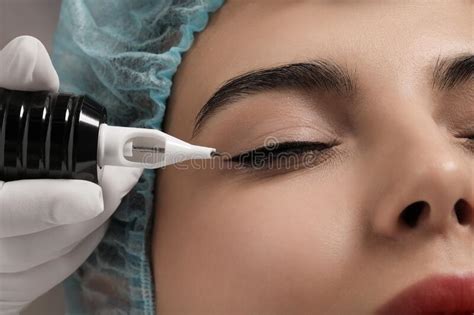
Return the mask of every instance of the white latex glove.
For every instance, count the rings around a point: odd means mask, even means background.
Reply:
[[[121,200],[137,182],[142,173],[142,169],[106,166],[103,170],[100,186],[90,182],[79,180],[40,179],[5,182],[0,181],[0,315],[17,314],[30,303],[72,274],[89,256],[104,236],[109,218],[119,205]],[[13,39],[0,53],[0,87],[18,90],[44,90],[57,91],[59,86],[58,76],[42,43],[30,36],[24,36]]]

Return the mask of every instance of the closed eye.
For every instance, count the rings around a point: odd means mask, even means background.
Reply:
[[[231,157],[229,161],[237,164],[242,167],[260,169],[264,168],[267,169],[276,166],[287,166],[299,161],[304,153],[312,153],[315,158],[327,151],[333,147],[339,145],[336,141],[328,143],[308,141],[289,141],[287,142],[275,143],[270,146],[263,146]]]

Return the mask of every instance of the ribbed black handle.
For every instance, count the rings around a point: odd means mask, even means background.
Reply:
[[[0,88],[0,180],[7,181],[23,179],[48,178],[80,179],[97,182],[97,148],[99,128],[100,124],[106,122],[106,112],[105,108],[88,97],[45,92],[29,92],[8,90]]]

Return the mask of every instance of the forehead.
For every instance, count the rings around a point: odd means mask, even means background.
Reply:
[[[206,30],[198,35],[190,51],[186,54],[175,78],[171,101],[170,128],[179,136],[188,138],[193,120],[200,108],[222,83],[235,76],[251,70],[292,62],[297,62],[318,58],[330,59],[354,69],[363,80],[371,79],[375,82],[393,78],[394,73],[406,77],[421,70],[440,55],[472,50],[473,24],[472,5],[470,1],[450,1],[428,4],[423,1],[411,1],[404,4],[373,1],[353,3],[349,1],[292,1],[264,0],[260,1],[230,0],[212,18]],[[181,130],[174,130],[173,123]]]

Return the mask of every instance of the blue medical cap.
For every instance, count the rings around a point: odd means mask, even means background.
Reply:
[[[160,130],[174,74],[181,61],[181,54],[187,51],[193,42],[194,32],[202,31],[208,22],[209,14],[219,8],[225,0],[63,0],[58,27],[56,32],[52,59],[61,81],[61,91],[89,95],[107,108],[110,125],[156,128]],[[150,238],[152,222],[155,171],[146,169],[139,182],[125,198],[112,218],[105,237],[98,247],[78,271],[66,280],[65,286],[68,314],[155,314],[154,292],[150,262]]]

